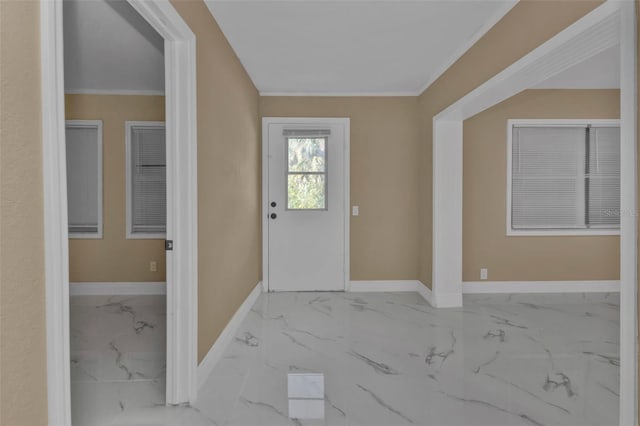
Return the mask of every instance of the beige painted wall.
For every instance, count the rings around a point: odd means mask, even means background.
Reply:
[[[39,12],[38,2],[0,1],[0,310],[0,424],[10,426],[45,426],[47,422],[46,354],[43,219],[43,203],[40,83]]]
[[[197,71],[198,192],[199,242],[198,331],[199,361],[203,358],[237,309],[261,278],[261,190],[260,177],[261,169],[258,109],[258,92],[202,0],[173,0],[172,2],[197,37]]]
[[[419,179],[420,255],[420,279],[426,286],[431,287],[432,264],[432,120],[435,115],[460,98],[549,39],[599,5],[601,1],[575,0],[558,0],[554,1],[522,0],[419,97],[420,136],[419,159],[421,165]]]
[[[38,7],[36,2],[0,1],[0,197],[0,424],[23,426],[45,425],[47,421],[43,231],[41,166]],[[200,250],[199,293],[199,353],[201,359],[260,276],[259,169],[258,96],[242,67],[201,1],[175,0],[175,5],[198,37],[198,115]],[[597,4],[583,1],[551,2],[523,0],[460,61],[420,98],[421,143],[419,147],[420,177],[420,277],[429,284],[431,275],[431,116],[592,9]]]
[[[163,240],[126,239],[126,178],[125,121],[164,121],[164,96],[65,95],[66,119],[95,120],[103,120],[103,239],[69,239],[69,273],[71,282],[152,282],[165,281],[165,256]],[[157,261],[157,272],[149,271],[149,261]]]
[[[277,116],[300,117],[349,117],[351,130],[350,142],[351,152],[350,196],[352,205],[360,206],[359,216],[351,217],[350,228],[351,280],[417,280],[419,267],[418,250],[418,209],[416,196],[418,192],[417,129],[417,97],[396,98],[392,97],[345,97],[341,98],[323,97],[260,97],[260,113],[262,117]]]
[[[469,119],[464,122],[463,171],[463,281],[476,281],[480,280],[480,268],[489,268],[489,281],[597,280],[619,280],[619,236],[534,237],[506,236],[507,138],[507,120],[515,118],[525,119],[564,118],[619,119],[620,105],[619,90],[530,90],[521,93]]]

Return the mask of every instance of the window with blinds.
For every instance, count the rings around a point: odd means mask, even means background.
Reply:
[[[552,233],[556,234],[571,233],[617,233],[620,225],[620,137],[619,123],[602,121],[582,122],[556,122],[522,121],[509,122],[510,142],[510,165],[508,184],[508,234]]]
[[[164,123],[158,122],[126,122],[127,134],[127,238],[164,238],[166,230],[166,160],[165,127]]]
[[[102,121],[70,120],[66,122],[66,155],[67,177],[68,228],[69,238],[102,238]]]

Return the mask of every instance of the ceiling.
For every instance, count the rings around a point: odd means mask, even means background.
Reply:
[[[139,92],[164,93],[164,39],[124,0],[65,0],[63,9],[65,86],[66,92]]]
[[[511,0],[207,0],[207,4],[254,83],[262,95],[418,95],[516,4]],[[65,88],[67,92],[110,93],[164,93],[163,38],[125,0],[64,0]],[[534,88],[619,88],[619,49],[611,48],[543,83]]]
[[[398,94],[417,95],[506,13],[516,3],[512,0],[376,0],[309,1],[235,0],[206,0],[207,5],[261,94]]]

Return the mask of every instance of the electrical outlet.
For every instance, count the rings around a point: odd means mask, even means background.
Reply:
[[[157,272],[157,262],[155,261],[151,261],[149,264],[149,271],[152,272]]]
[[[483,280],[487,280],[488,278],[488,269],[486,268],[481,268],[480,271],[480,279]]]

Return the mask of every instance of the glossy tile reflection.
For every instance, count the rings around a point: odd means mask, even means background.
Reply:
[[[288,415],[290,419],[301,420],[315,419],[317,420],[324,419],[325,415],[325,397],[324,374],[310,373],[288,373]]]
[[[570,425],[614,426],[618,421],[619,356],[619,298],[617,294],[517,295],[465,296],[465,308],[435,310],[415,293],[280,293],[261,295],[219,363],[201,390],[195,407],[126,409],[118,416],[116,424],[144,425],[159,424],[186,425],[205,424],[234,426],[325,425],[393,426],[398,425],[471,426]]]
[[[71,383],[72,419],[74,426],[109,425],[122,413],[145,407],[163,405],[165,400],[166,307],[165,296],[72,296],[70,302],[71,354]]]
[[[569,295],[515,295],[467,296],[464,308],[435,310],[414,293],[357,294],[331,293],[285,293],[262,295],[243,324],[235,340],[201,392],[198,404],[200,410],[217,424],[234,425],[277,425],[300,424],[349,425],[544,425],[588,425],[601,426],[617,424],[619,373],[618,345],[619,297],[613,294]],[[324,420],[289,419],[288,378],[290,373],[320,373],[324,375],[325,397]]]

